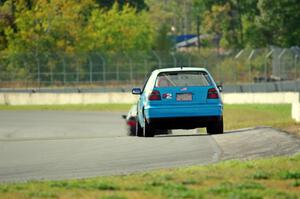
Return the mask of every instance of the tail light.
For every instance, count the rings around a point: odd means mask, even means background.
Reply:
[[[132,127],[136,126],[136,121],[134,120],[128,120],[127,123],[128,126],[132,126]]]
[[[149,96],[149,98],[147,98],[151,101],[156,100],[161,100],[161,96],[159,91],[155,90],[153,90]]]
[[[219,96],[218,92],[216,88],[210,88],[208,91],[207,99],[218,99],[219,97]]]

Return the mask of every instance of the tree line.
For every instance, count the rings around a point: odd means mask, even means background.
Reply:
[[[70,0],[50,0],[20,0],[18,1],[10,0],[3,2],[0,8],[0,42],[1,40],[0,50],[8,54],[16,52],[24,52],[29,51],[33,53],[46,52],[44,51],[64,52],[71,53],[81,51],[108,51],[147,50],[151,47],[153,31],[146,12],[140,10],[138,13],[139,6],[136,7],[129,4],[121,4],[117,3],[113,5],[106,3],[109,1],[80,0],[76,1]]]
[[[276,45],[281,47],[300,46],[300,0],[187,0],[183,1],[179,0],[166,0],[162,1],[148,0],[150,7],[150,12],[157,23],[161,24],[161,30],[166,25],[176,30],[173,34],[181,34],[192,33],[197,34],[197,28],[199,28],[201,34],[210,34],[209,40],[216,37],[218,45],[224,48],[244,48],[249,47],[256,48],[265,47],[269,45]],[[211,46],[209,42],[203,41],[201,46]]]
[[[241,48],[250,47],[257,48],[269,45],[277,45],[283,47],[288,47],[300,44],[300,0],[184,0],[166,0],[162,1],[152,0],[69,0],[0,0],[0,52],[9,53],[29,51],[36,53],[43,51],[60,51],[64,52],[89,51],[135,51],[156,49],[157,50],[170,50],[174,45],[170,39],[170,35],[189,34],[207,34],[211,37],[201,43],[202,47],[211,47],[210,42],[213,38],[217,38],[217,45],[224,48]]]

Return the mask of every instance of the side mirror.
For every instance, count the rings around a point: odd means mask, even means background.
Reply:
[[[217,85],[217,89],[218,87],[219,92],[223,92],[223,86],[221,85]]]
[[[133,88],[132,90],[132,94],[136,95],[140,95],[142,92],[140,88]]]
[[[126,115],[122,115],[122,118],[125,119],[128,117]]]

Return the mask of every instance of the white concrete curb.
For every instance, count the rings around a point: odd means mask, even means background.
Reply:
[[[129,93],[0,93],[0,104],[15,105],[48,105],[79,104],[94,104],[117,103],[126,103],[131,104],[137,102],[137,96],[133,95]],[[299,93],[295,92],[279,92],[275,93],[230,93],[222,94],[222,99],[225,104],[292,104],[292,117],[295,121],[300,122],[300,114]]]
[[[272,93],[227,93],[222,95],[223,102],[226,104],[291,104],[292,106],[291,116],[295,121],[300,122],[300,110],[299,97],[299,93],[297,92],[276,92]]]

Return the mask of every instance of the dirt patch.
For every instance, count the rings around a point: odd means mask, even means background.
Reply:
[[[295,125],[291,125],[282,129],[283,130],[287,132],[297,136],[300,137],[300,124],[293,124]]]

